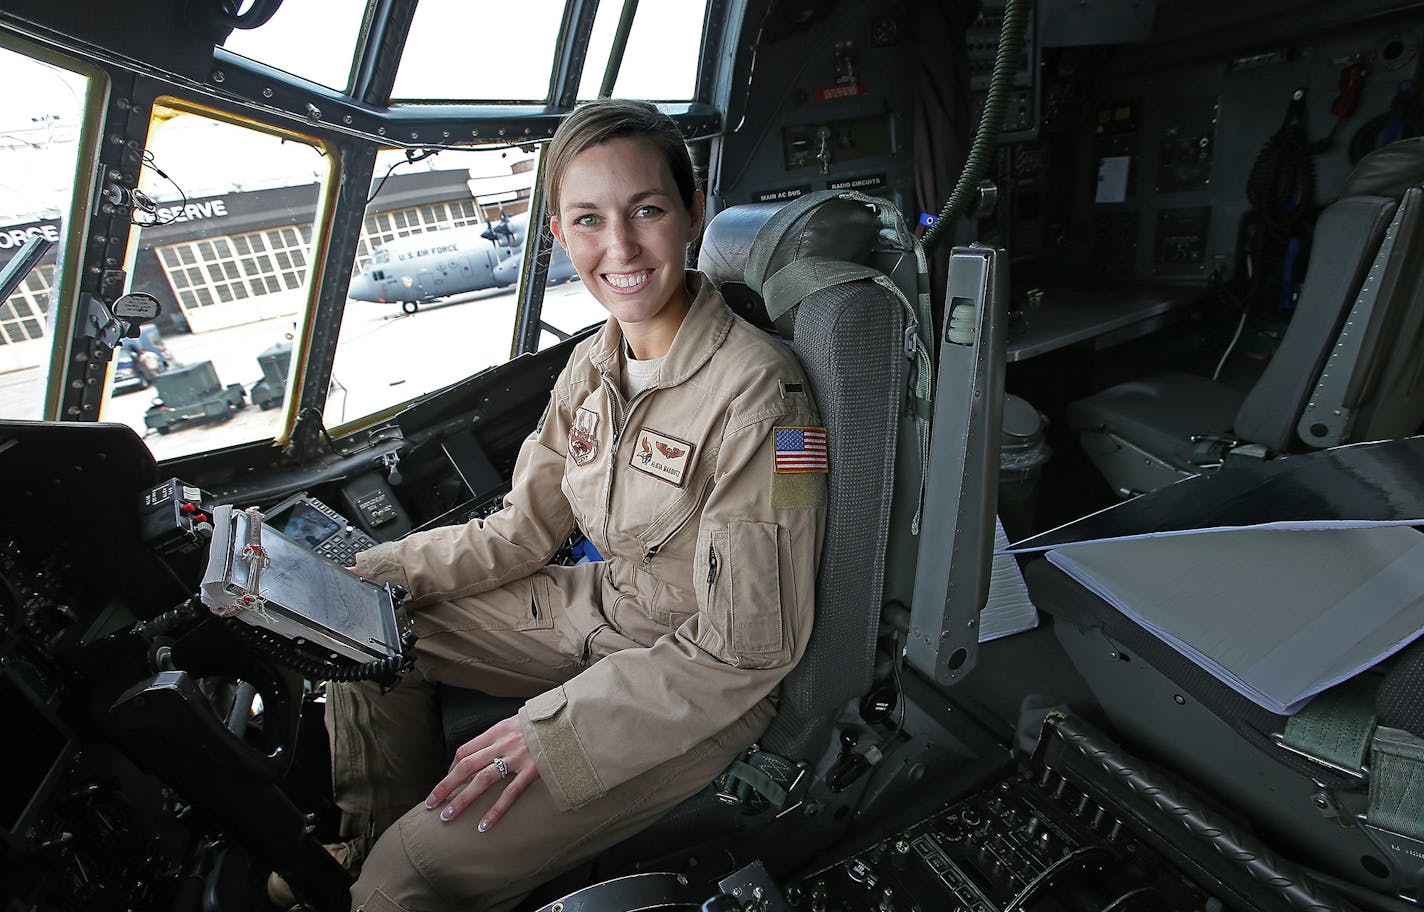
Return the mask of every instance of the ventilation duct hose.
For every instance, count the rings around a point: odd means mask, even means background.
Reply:
[[[979,125],[958,182],[934,223],[921,240],[926,250],[932,250],[941,240],[945,232],[969,206],[988,167],[1004,122],[1013,78],[1023,46],[1032,0],[1007,0],[1001,25],[1000,38],[989,87]]]

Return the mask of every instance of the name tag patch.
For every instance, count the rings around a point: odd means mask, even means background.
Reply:
[[[576,465],[581,465],[590,461],[597,452],[598,443],[597,438],[598,414],[588,409],[580,407],[576,413],[575,422],[569,433],[568,453]]]
[[[682,486],[695,447],[692,443],[675,438],[644,426],[638,433],[629,462],[631,467],[675,486]]]
[[[804,473],[811,472],[824,473],[828,471],[828,443],[827,430],[823,427],[779,427],[774,427],[775,473]]]

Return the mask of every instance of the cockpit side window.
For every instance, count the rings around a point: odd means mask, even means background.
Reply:
[[[157,458],[165,459],[282,436],[294,345],[309,306],[314,232],[330,159],[315,141],[267,131],[171,101],[153,105],[138,188],[146,202],[134,212],[128,266],[129,290],[151,294],[161,302],[164,312],[136,339],[124,339],[116,352],[102,418],[127,424],[142,435]]]
[[[511,148],[442,149],[438,155],[412,156],[398,149],[379,153],[338,341],[323,421],[333,431],[362,421],[508,360],[512,346],[533,186],[538,150]],[[577,280],[566,258],[556,252],[548,275],[541,341],[550,345],[607,315]]]
[[[11,178],[0,182],[0,266],[7,265],[36,237],[52,244],[0,304],[0,418],[36,420],[44,417],[51,364],[64,355],[54,349],[67,333],[54,330],[59,316],[56,309],[66,272],[63,255],[75,221],[71,216],[80,182],[75,177],[84,152],[84,126],[94,94],[101,94],[98,75],[85,75],[77,62],[72,69],[54,55],[13,42],[14,49],[0,45],[0,80],[18,90],[6,92],[0,102],[0,166]]]

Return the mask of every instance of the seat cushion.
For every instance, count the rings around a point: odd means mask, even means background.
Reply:
[[[1213,434],[1228,435],[1243,397],[1240,392],[1226,385],[1195,375],[1178,372],[1163,372],[1121,384],[1069,404],[1066,415],[1069,425],[1075,430],[1108,431],[1176,466],[1189,467],[1193,435]]]

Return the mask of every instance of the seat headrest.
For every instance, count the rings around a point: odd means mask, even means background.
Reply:
[[[1366,195],[1388,197],[1398,199],[1411,187],[1424,185],[1424,137],[1416,137],[1397,141],[1374,151],[1361,158],[1347,179],[1341,193],[1341,197]]]
[[[717,285],[732,309],[757,325],[770,327],[761,298],[746,285],[745,271],[750,253],[759,231],[785,203],[763,203],[734,206],[720,211],[706,227],[698,260],[698,269]],[[807,256],[821,256],[866,265],[877,245],[881,223],[878,215],[864,203],[833,197],[798,218],[782,236],[773,253],[767,272],[769,277],[794,260]]]

